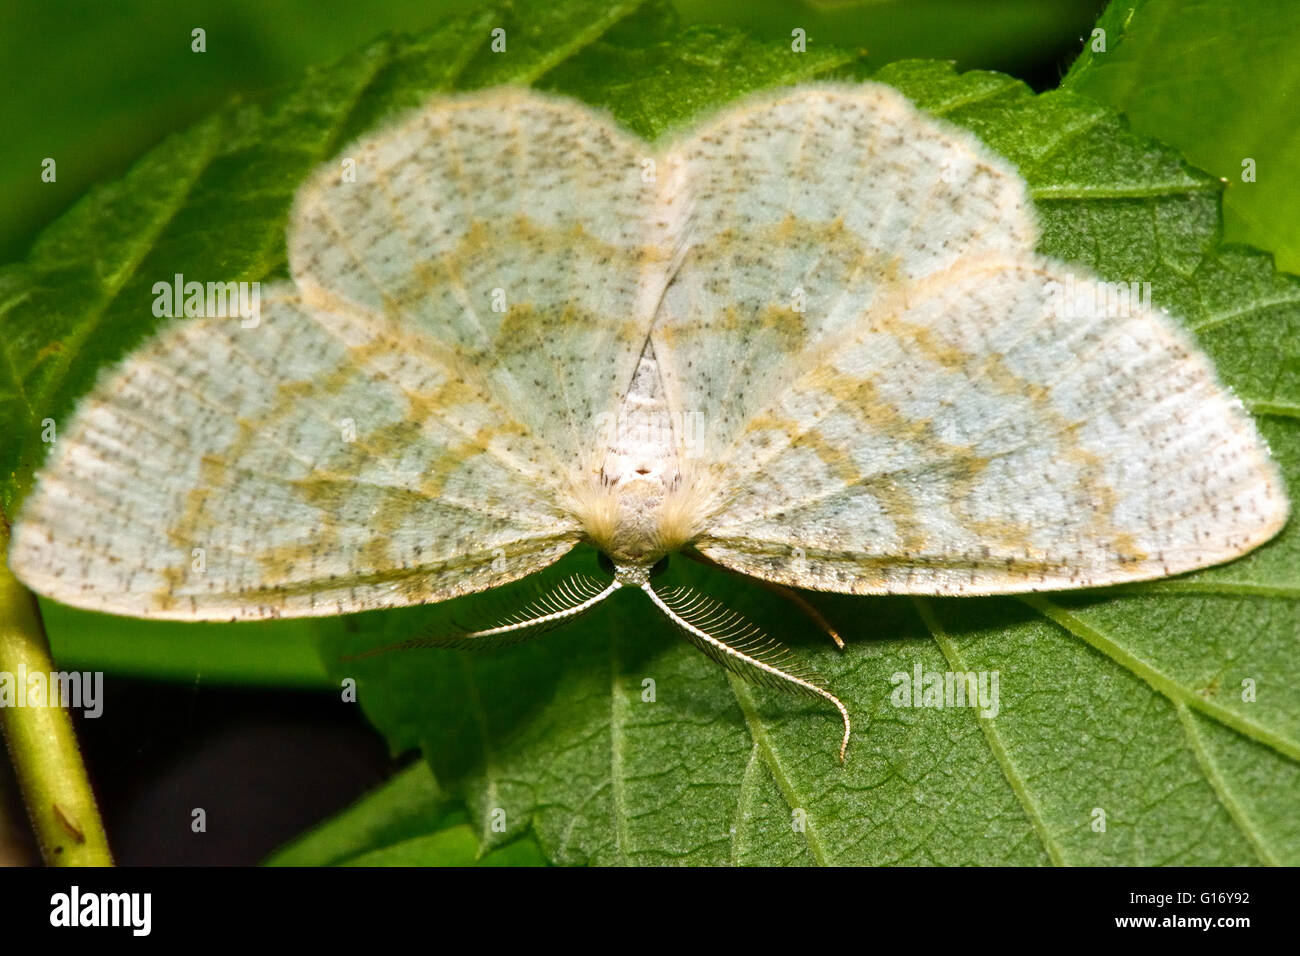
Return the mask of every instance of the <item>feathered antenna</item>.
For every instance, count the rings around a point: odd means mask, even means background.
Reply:
[[[489,649],[510,646],[543,634],[555,627],[584,613],[622,587],[622,582],[615,580],[604,586],[587,575],[575,574],[515,612],[509,614],[491,626],[478,629],[455,627],[448,631],[427,633],[421,637],[374,649],[344,658],[350,661],[392,651],[423,648],[470,648]]]
[[[698,551],[690,548],[682,550],[682,554],[689,559],[722,572],[743,578],[749,583],[759,585],[783,598],[796,606],[828,635],[840,651],[845,651],[846,645],[838,631],[817,608],[793,588],[766,579],[750,577],[717,562]]]
[[[509,646],[539,635],[588,611],[625,585],[640,589],[683,633],[691,643],[728,670],[758,685],[819,697],[833,704],[843,719],[844,731],[838,755],[843,764],[851,734],[851,720],[843,703],[826,688],[819,677],[801,663],[788,648],[766,635],[759,627],[726,606],[687,587],[675,587],[660,594],[652,587],[650,567],[616,565],[614,579],[605,585],[586,575],[577,573],[487,628],[455,628],[343,658],[350,661],[396,650],[423,648],[492,648]]]
[[[677,587],[660,594],[647,581],[639,586],[670,620],[681,629],[689,641],[716,662],[745,679],[761,685],[822,698],[834,705],[842,717],[844,730],[838,757],[843,764],[851,732],[850,717],[843,703],[828,690],[817,676],[798,661],[788,648],[769,637],[756,625],[715,599],[709,598],[687,587]]]

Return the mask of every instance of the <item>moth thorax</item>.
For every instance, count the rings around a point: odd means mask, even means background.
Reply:
[[[656,480],[667,487],[675,478],[676,436],[671,415],[668,409],[658,367],[651,344],[647,339],[635,372],[608,434],[608,451],[603,470],[606,481],[613,486],[640,479]]]
[[[666,553],[669,547],[662,539],[661,528],[663,507],[667,489],[659,479],[639,477],[621,483],[612,490],[616,503],[615,523],[605,551],[615,563],[625,562],[636,564],[653,562]]]
[[[666,539],[663,514],[665,500],[680,481],[675,434],[652,345],[648,339],[607,438],[606,454],[600,472],[601,485],[608,497],[605,519],[596,528],[588,521],[589,534],[616,563],[640,564],[656,560],[681,543]]]

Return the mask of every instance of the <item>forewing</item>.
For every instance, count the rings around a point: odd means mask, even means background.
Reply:
[[[866,307],[967,257],[1032,249],[1036,233],[1021,178],[968,134],[923,118],[898,92],[879,84],[803,87],[752,100],[730,109],[668,149],[665,166],[675,171],[691,212],[683,260],[664,296],[653,333],[669,404],[682,411],[687,455],[707,471],[771,399],[818,360],[822,347],[856,328]]]
[[[289,241],[291,272],[308,300],[343,301],[363,313],[373,327],[398,326],[433,334],[448,361],[471,371],[532,433],[542,436],[562,466],[582,472],[597,467],[616,409],[632,378],[667,276],[672,252],[672,223],[659,221],[655,177],[645,174],[648,147],[576,101],[550,98],[524,89],[504,88],[447,99],[343,154],[355,162],[357,183],[345,182],[337,168],[326,168],[298,194]]]

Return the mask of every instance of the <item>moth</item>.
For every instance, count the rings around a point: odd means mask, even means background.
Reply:
[[[512,87],[441,98],[354,143],[299,188],[286,231],[291,279],[268,289],[256,324],[209,317],[173,321],[101,378],[56,442],[14,529],[10,564],[31,589],[71,605],[119,614],[188,620],[324,615],[445,600],[526,577],[585,540],[610,559],[609,581],[580,576],[495,627],[449,635],[446,644],[489,644],[574,618],[623,589],[638,590],[701,651],[741,676],[825,699],[843,717],[842,762],[852,726],[844,703],[756,627],[703,594],[656,588],[651,568],[685,547],[725,568],[781,586],[857,594],[979,595],[1094,586],[1156,578],[1228,561],[1274,536],[1288,515],[1282,480],[1249,416],[1178,323],[1139,300],[1112,309],[1103,284],[1082,270],[1035,254],[1038,229],[1023,178],[971,135],[923,114],[889,86],[799,85],[748,99],[652,146],[579,102]]]

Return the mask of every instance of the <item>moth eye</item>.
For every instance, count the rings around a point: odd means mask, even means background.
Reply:
[[[607,573],[613,575],[616,569],[612,560],[603,552],[598,552],[598,563],[600,568]]]
[[[669,562],[669,558],[665,556],[655,563],[650,570],[650,576],[652,579],[661,575],[667,570]]]

